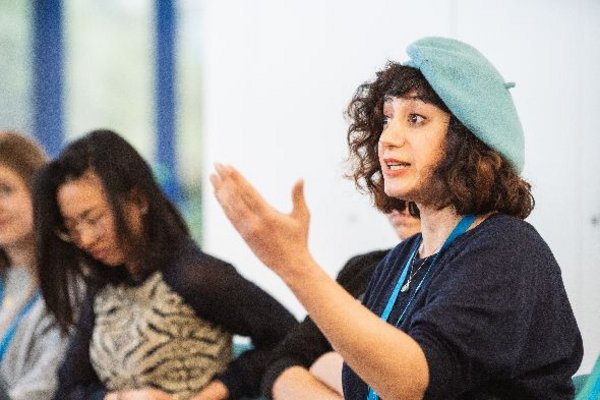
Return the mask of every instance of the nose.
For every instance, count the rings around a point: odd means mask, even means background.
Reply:
[[[395,117],[389,120],[388,124],[384,127],[379,139],[379,144],[385,148],[389,148],[400,147],[404,144],[405,140],[404,130],[403,130],[401,125]]]
[[[93,244],[98,240],[98,236],[94,230],[87,227],[81,227],[77,235],[77,243],[80,248],[86,251],[90,249]]]

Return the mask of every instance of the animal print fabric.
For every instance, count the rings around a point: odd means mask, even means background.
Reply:
[[[133,287],[125,284],[107,286],[96,297],[94,307],[96,322],[90,345],[90,358],[97,375],[109,390],[149,387],[156,388],[170,394],[177,400],[185,400],[198,393],[216,373],[223,371],[232,357],[231,336],[220,327],[200,318],[189,305],[165,283],[160,272],[156,272],[141,285]]]

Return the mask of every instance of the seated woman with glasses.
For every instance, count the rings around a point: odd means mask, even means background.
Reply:
[[[73,293],[79,278],[83,276],[89,287],[76,325],[77,329],[59,373],[58,399],[133,399],[176,400],[233,399],[258,394],[262,374],[271,350],[296,323],[292,315],[268,294],[241,276],[231,265],[202,252],[190,237],[183,219],[159,188],[148,165],[132,146],[111,130],[97,130],[73,142],[42,171],[36,185],[36,206],[41,269],[40,280],[49,307],[65,331],[74,324],[74,310],[80,304],[66,293]],[[254,349],[233,360],[231,341],[233,333],[252,338]]]
[[[15,400],[46,400],[53,397],[57,382],[56,374],[67,344],[67,337],[61,335],[60,330],[46,309],[42,300],[36,275],[36,270],[40,264],[36,262],[31,191],[31,187],[34,173],[46,163],[46,156],[40,147],[33,141],[17,133],[0,131],[0,397]]]

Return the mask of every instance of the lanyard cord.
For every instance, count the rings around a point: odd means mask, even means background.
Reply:
[[[14,336],[19,325],[22,320],[41,297],[39,290],[37,290],[30,298],[15,317],[9,326],[4,335],[0,343],[0,362],[2,361],[9,346]],[[0,300],[4,298],[5,290],[5,283],[3,277],[0,277]]]
[[[396,322],[395,326],[399,326],[402,320],[423,284],[425,282],[441,254],[450,246],[454,239],[466,231],[476,218],[476,215],[466,215],[459,222],[447,238],[439,252],[435,256],[431,264],[426,271],[424,276],[410,298]],[[417,241],[414,246],[404,268],[402,273],[398,280],[382,314],[381,319],[387,322],[399,294],[401,288],[404,284],[407,277],[408,271],[417,252],[420,241]],[[369,386],[368,391],[367,400],[379,400],[377,393]]]

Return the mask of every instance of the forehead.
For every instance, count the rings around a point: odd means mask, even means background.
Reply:
[[[3,183],[19,186],[26,186],[25,182],[21,176],[12,168],[4,164],[0,164],[0,181],[5,182]]]
[[[436,105],[432,103],[427,101],[417,94],[416,91],[412,91],[404,95],[400,96],[388,95],[384,96],[384,100],[383,104],[384,108],[389,108],[412,107],[418,107],[424,109],[429,109],[433,111],[439,111],[445,113],[447,112]]]
[[[101,180],[94,172],[87,172],[80,177],[70,180],[60,185],[57,191],[57,200],[60,211],[65,219],[75,219],[92,210],[98,208],[105,207],[108,203]]]

